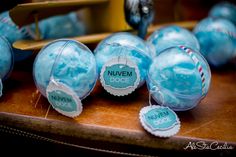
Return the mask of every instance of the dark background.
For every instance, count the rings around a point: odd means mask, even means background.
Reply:
[[[156,13],[154,23],[158,23],[169,22],[187,20],[199,20],[207,16],[209,10],[213,5],[222,1],[223,0],[154,0]],[[33,2],[45,1],[46,0],[0,0],[0,12],[11,9],[12,8],[18,4],[22,3]],[[228,0],[228,1],[236,4],[236,0]],[[58,0],[56,1],[61,1],[59,0]],[[48,0],[47,1],[51,1],[49,0]]]

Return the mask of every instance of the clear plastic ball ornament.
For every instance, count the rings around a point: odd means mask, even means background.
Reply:
[[[0,97],[2,94],[2,87],[3,89],[2,81],[3,81],[8,77],[12,70],[14,63],[14,58],[13,54],[12,49],[9,42],[8,41],[5,37],[0,36]]]
[[[201,50],[201,52],[205,58],[206,58],[210,65],[215,66],[213,67],[218,67],[223,65],[230,61],[235,55],[236,51],[236,28],[233,23],[225,19],[216,18],[212,18],[208,17],[199,22],[194,29],[194,33],[198,40],[200,44]]]
[[[211,78],[211,73],[208,64],[204,58],[200,53],[193,50],[184,46],[178,46],[169,48],[161,52],[153,61],[148,71],[147,83],[150,94],[155,101],[160,105],[167,106],[176,111],[183,111],[191,109],[197,105],[206,95],[209,89]]]
[[[192,32],[184,28],[178,26],[172,25],[170,26],[164,27],[155,31],[155,32],[151,34],[152,35],[148,38],[148,42],[152,44],[155,48],[156,52],[156,56],[157,55],[164,50],[170,47],[181,45],[184,45],[198,51],[200,50],[200,47],[198,41]]]
[[[118,65],[120,61],[124,65],[132,64],[136,71],[138,79],[137,86],[138,87],[144,84],[146,77],[147,70],[152,62],[152,58],[154,54],[145,42],[140,38],[136,36],[129,33],[121,32],[123,33],[116,33],[108,37],[101,42],[99,44],[94,51],[98,67],[98,70],[100,74],[100,79],[102,75],[101,73],[103,68],[110,62],[112,62],[113,58],[118,60],[114,61]],[[133,90],[124,94],[119,95],[121,96],[126,95],[132,92]],[[125,90],[124,87],[123,90]]]
[[[31,37],[26,28],[26,27],[19,28],[12,20],[10,16],[8,11],[7,11],[0,13],[0,36],[4,36],[9,42],[11,46],[15,41],[16,41],[24,39],[31,39]],[[21,61],[27,58],[32,55],[32,51],[23,51],[18,49],[12,48],[14,53],[14,60],[17,61]]]
[[[40,92],[46,97],[46,90],[48,86],[50,81],[54,80],[67,86],[76,93],[81,100],[88,96],[94,87],[97,79],[97,68],[95,58],[92,52],[83,44],[73,40],[62,39],[58,40],[52,42],[44,47],[39,53],[36,58],[34,62],[33,71],[34,80],[37,87]]]
[[[236,5],[228,2],[223,2],[219,3],[213,6],[210,11],[209,14],[210,17],[219,18],[224,18],[230,21],[236,25]]]
[[[0,79],[4,79],[7,78],[7,77],[10,73],[13,67],[14,63],[13,54],[12,49],[9,42],[8,41],[5,37],[0,36]]]

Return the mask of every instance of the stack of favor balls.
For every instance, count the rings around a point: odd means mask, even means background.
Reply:
[[[148,69],[152,61],[152,55],[154,55],[145,42],[140,38],[132,34],[122,32],[124,33],[116,33],[106,38],[99,44],[95,50],[95,55],[83,44],[73,40],[64,39],[53,41],[41,49],[34,62],[33,73],[34,80],[37,88],[48,100],[55,110],[64,115],[70,117],[77,117],[82,111],[82,105],[81,101],[88,96],[94,87],[98,76],[98,71],[100,74],[100,79],[104,81],[103,87],[113,95],[120,96],[128,95],[138,87],[144,84]]]
[[[211,77],[210,69],[208,63],[200,53],[200,47],[198,41],[194,35],[189,31],[183,28],[176,26],[169,26],[160,29],[156,31],[148,38],[148,42],[152,44],[155,48],[157,56],[154,58],[152,63],[148,71],[147,78],[147,83],[149,91],[153,99],[160,105],[167,106],[174,110],[179,111],[189,110],[197,105],[206,95],[209,89]]]
[[[202,53],[212,67],[220,67],[228,63],[233,59],[236,57],[236,27],[235,23],[236,19],[236,6],[233,4],[226,2],[222,3],[220,3],[216,5],[210,10],[209,17],[206,18],[199,22],[193,31],[199,41]]]

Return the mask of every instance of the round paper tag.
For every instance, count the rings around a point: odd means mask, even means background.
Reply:
[[[180,123],[179,119],[175,113],[174,111],[167,107],[154,105],[149,105],[151,106],[147,106],[141,109],[139,116],[141,123],[145,130],[146,130],[150,133],[156,136],[163,137],[169,137],[174,135],[179,131],[180,127]]]
[[[81,101],[74,91],[72,90],[66,85],[62,83],[56,82],[55,80],[51,80],[48,86],[46,91],[48,100],[49,102],[55,110],[64,115],[70,117],[74,117],[79,116],[82,111],[82,105]]]
[[[2,84],[2,80],[0,78],[0,98],[2,95],[3,85]]]
[[[140,80],[140,74],[137,65],[128,59],[123,57],[117,57],[108,61],[103,67],[101,71],[100,78],[102,85],[106,91],[113,95],[118,96],[122,96],[127,95],[131,93],[138,87]]]

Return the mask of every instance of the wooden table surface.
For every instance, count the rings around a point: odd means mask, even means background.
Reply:
[[[78,141],[74,139],[80,139],[113,143],[133,145],[148,148],[169,150],[192,151],[207,151],[203,150],[183,149],[191,142],[196,142],[203,141],[210,145],[213,142],[218,142],[218,144],[227,144],[234,148],[230,150],[221,150],[219,151],[235,152],[236,146],[236,91],[236,72],[233,70],[216,70],[212,71],[212,80],[210,90],[206,97],[198,106],[191,110],[183,112],[177,112],[181,122],[181,128],[178,134],[169,138],[160,138],[152,136],[143,129],[139,121],[138,115],[141,108],[147,105],[148,99],[148,93],[145,85],[127,97],[117,98],[110,95],[105,92],[98,82],[93,92],[86,99],[82,101],[84,110],[80,116],[74,119],[68,118],[56,112],[49,104],[47,100],[37,91],[32,78],[31,70],[26,70],[22,65],[22,68],[16,68],[9,79],[4,84],[4,88],[3,95],[0,99],[0,130],[9,127],[41,134],[51,139],[51,135],[58,135],[53,137],[53,139],[63,141],[63,136],[68,141],[76,145]]]

